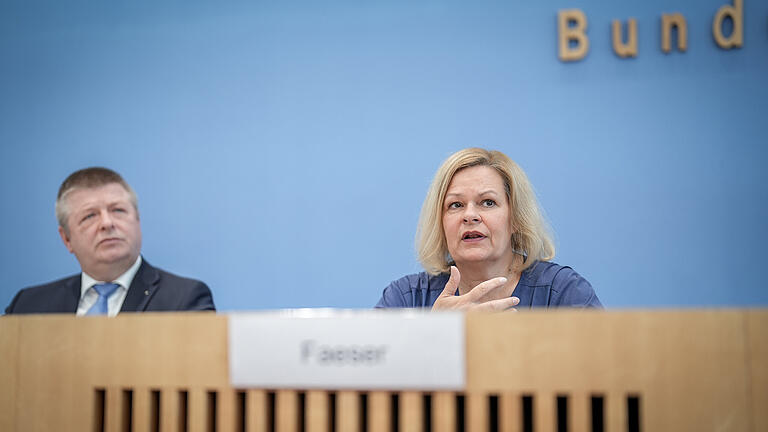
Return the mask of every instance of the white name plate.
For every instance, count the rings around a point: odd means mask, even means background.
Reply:
[[[465,388],[465,347],[463,314],[455,312],[433,313],[415,310],[364,311],[301,309],[283,311],[229,315],[229,345],[230,379],[233,387],[284,388],[365,389],[394,389],[459,390]]]

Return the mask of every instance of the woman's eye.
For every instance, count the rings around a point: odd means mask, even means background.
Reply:
[[[457,202],[452,202],[454,203],[450,203],[448,207],[450,209],[456,209],[461,207],[462,206],[461,203]]]
[[[482,206],[487,207],[492,207],[496,205],[495,201],[491,199],[486,199],[482,201],[481,202]]]

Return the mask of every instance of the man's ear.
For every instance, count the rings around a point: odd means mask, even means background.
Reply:
[[[58,230],[59,233],[63,243],[70,253],[74,253],[73,249],[72,249],[70,240],[68,235],[65,229],[61,226],[60,227],[59,225]]]

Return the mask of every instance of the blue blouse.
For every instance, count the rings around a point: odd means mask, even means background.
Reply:
[[[517,309],[544,307],[583,307],[599,308],[603,307],[590,283],[569,267],[549,262],[538,262],[523,272],[513,294],[520,299]],[[393,282],[384,289],[382,297],[376,305],[375,308],[431,308],[435,301],[444,289],[450,275],[446,273],[432,276],[425,272],[405,276]]]

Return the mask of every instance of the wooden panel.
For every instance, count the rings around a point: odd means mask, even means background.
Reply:
[[[432,394],[432,429],[435,431],[455,431],[457,414],[456,409],[456,394],[452,392],[436,392]]]
[[[368,396],[368,432],[391,432],[392,428],[391,408],[391,393],[378,391],[380,392],[371,392]]]
[[[550,404],[536,415],[536,423],[555,421],[556,393],[569,394],[569,430],[590,429],[590,394],[604,395],[606,429],[627,427],[627,395],[639,395],[642,430],[768,430],[768,356],[768,310],[630,311],[566,311],[551,312],[535,311],[512,314],[468,314],[466,318],[467,358],[466,419],[472,427],[487,423],[487,394],[499,394],[499,424],[501,431],[520,430],[520,393],[532,394],[539,409],[546,393]],[[153,407],[151,388],[160,389],[160,427],[165,432],[177,431],[184,421],[177,391],[189,389],[185,422],[191,431],[213,428],[208,391],[218,392],[218,430],[237,426],[239,403],[228,383],[226,317],[212,314],[134,314],[115,318],[58,316],[3,317],[0,321],[0,352],[4,362],[0,372],[0,431],[85,431],[93,429],[96,388],[105,388],[105,429],[120,430],[132,419],[134,430],[151,430]],[[273,422],[279,431],[296,431],[299,426],[297,392],[277,391],[275,421],[269,420],[267,392],[249,389],[246,399],[247,430],[265,432]],[[403,431],[422,430],[424,423],[422,391],[399,393],[399,429]],[[368,397],[367,423],[371,431],[391,431],[390,395],[386,392],[371,392]],[[337,401],[337,427],[347,429],[360,426],[357,392],[340,392]],[[432,397],[432,428],[455,428],[455,400],[436,392]],[[127,410],[123,389],[133,389],[131,410]],[[312,403],[307,399],[307,416],[311,415]]]
[[[132,387],[203,385],[210,386],[226,386],[228,381],[226,335],[226,317],[205,313],[179,314],[126,314],[115,318],[97,317],[73,317],[69,315],[31,315],[19,319],[19,338],[25,342],[19,346],[17,403],[20,408],[17,414],[18,429],[25,431],[72,430],[88,430],[93,426],[90,417],[93,406],[82,402],[91,399],[95,387],[121,386]]]
[[[423,397],[421,392],[406,391],[399,394],[399,432],[415,432],[422,431],[423,427]]]
[[[306,428],[307,432],[329,432],[329,426],[330,422],[329,415],[329,399],[328,392],[321,390],[311,390],[306,393],[306,406],[305,413]]]
[[[298,432],[298,392],[291,390],[278,390],[276,393],[276,428],[277,432]]]
[[[64,429],[73,430],[86,430],[93,424],[86,416],[85,407],[92,404],[79,402],[92,399],[92,391],[84,385],[90,382],[89,373],[100,374],[103,366],[99,366],[95,372],[86,372],[95,366],[88,354],[95,350],[93,341],[84,336],[90,333],[85,319],[76,321],[73,317],[24,316],[19,322],[19,340],[24,342],[19,345],[18,382],[18,397],[17,428],[21,431],[47,431]],[[112,421],[119,410],[119,405],[113,405],[114,401],[119,400],[115,389],[108,389],[106,396],[107,408],[105,422],[108,431],[114,431],[120,426]]]
[[[248,390],[246,396],[246,430],[256,432],[267,432],[268,427],[271,422],[267,408],[267,393],[263,390]]]
[[[750,394],[752,401],[751,407],[752,413],[752,431],[768,431],[768,384],[768,310],[751,310],[746,312],[746,328],[748,344],[748,360],[750,374],[747,380],[750,384]]]
[[[641,413],[645,430],[683,429],[704,430],[717,429],[748,430],[746,374],[725,371],[743,371],[746,363],[746,344],[742,311],[730,310],[683,311],[530,311],[514,314],[467,314],[467,386],[469,391],[498,392],[533,389],[537,392],[579,392],[639,394],[642,400]]]
[[[16,431],[16,411],[17,389],[18,351],[19,321],[20,317],[10,316],[3,316],[0,320],[0,356],[3,364],[0,368],[0,430],[5,431]]]

